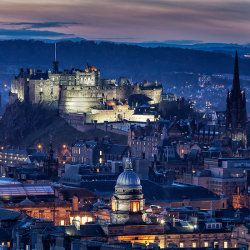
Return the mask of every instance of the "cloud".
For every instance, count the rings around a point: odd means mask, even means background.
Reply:
[[[29,38],[38,37],[62,37],[75,36],[72,34],[68,34],[56,32],[50,31],[31,30],[23,29],[0,29],[0,36],[9,37],[25,37],[23,38],[31,37]]]
[[[25,26],[25,29],[33,29],[48,28],[52,28],[67,27],[71,25],[77,25],[80,23],[74,22],[14,22],[16,23],[12,22],[14,23],[5,23],[5,25],[14,26]]]
[[[100,38],[117,41],[119,38],[130,41],[130,37],[135,38],[137,42],[156,40],[160,41],[171,40],[202,40],[206,42],[240,42],[242,43],[250,41],[250,0],[244,0],[161,0],[72,0],[44,0],[40,1],[28,0],[0,0],[0,28],[7,28],[33,30],[48,30],[52,32],[65,33],[74,33],[76,36],[94,40]],[[5,26],[8,22],[10,26]]]

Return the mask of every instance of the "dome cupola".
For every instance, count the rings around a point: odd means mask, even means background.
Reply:
[[[136,173],[133,171],[131,159],[129,158],[127,158],[125,164],[124,172],[121,173],[118,178],[116,184],[116,188],[132,188],[138,189],[136,188],[141,188],[140,180]]]

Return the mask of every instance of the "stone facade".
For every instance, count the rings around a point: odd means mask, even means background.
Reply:
[[[119,122],[124,120],[132,122],[147,122],[147,120],[154,122],[155,118],[156,117],[152,114],[135,114],[133,109],[130,109],[129,105],[123,104],[125,105],[115,105],[110,109],[97,109],[93,108],[91,111],[91,114],[88,115],[88,119],[87,122],[95,121],[95,119],[99,123],[104,123],[105,121],[110,122]]]
[[[123,173],[120,174],[117,180],[115,188],[115,193],[111,199],[112,207],[112,211],[110,219],[111,224],[125,225],[123,224],[144,224],[146,217],[145,208],[144,210],[145,204],[145,200],[142,191],[142,187],[140,184],[140,179],[132,169],[131,159],[127,158],[125,165],[125,169]]]
[[[139,84],[125,83],[120,82],[117,84],[113,81],[101,80],[100,70],[99,70],[92,66],[87,65],[85,71],[73,69],[62,73],[46,71],[45,73],[40,70],[35,71],[28,69],[27,71],[21,70],[19,74],[11,83],[11,95],[17,95],[20,101],[28,101],[32,103],[42,103],[52,108],[56,108],[62,113],[85,113],[89,114],[93,108],[98,108],[104,105],[104,102],[111,100],[127,100],[129,96],[137,94],[146,96],[151,99],[151,104],[156,104],[161,101],[162,87],[155,83],[150,85],[146,84],[140,85]],[[92,114],[95,116],[98,114]],[[114,115],[113,111],[112,118]]]

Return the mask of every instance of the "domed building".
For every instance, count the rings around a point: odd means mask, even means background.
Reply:
[[[115,193],[111,199],[112,205],[111,224],[139,224],[144,223],[146,218],[146,214],[144,209],[145,205],[145,200],[142,192],[142,188],[139,177],[137,175],[133,170],[131,160],[130,158],[127,158],[125,164],[124,172],[120,174],[117,180],[115,188]]]

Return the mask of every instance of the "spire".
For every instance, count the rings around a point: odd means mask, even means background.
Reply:
[[[55,63],[57,60],[57,56],[56,43],[55,44]]]
[[[59,72],[59,64],[57,60],[57,45],[55,42],[54,47],[54,58],[55,56],[53,63],[53,73],[56,74]]]
[[[235,95],[236,93],[239,94],[240,92],[240,86],[239,73],[238,58],[238,54],[236,49],[235,60],[234,69],[234,73],[233,84],[232,90],[234,93]]]
[[[230,108],[230,93],[228,89],[227,96],[227,102],[226,100],[227,104],[227,108]],[[228,109],[227,111],[229,111]]]
[[[132,162],[130,157],[127,157],[125,161],[125,166],[124,171],[133,171]]]

